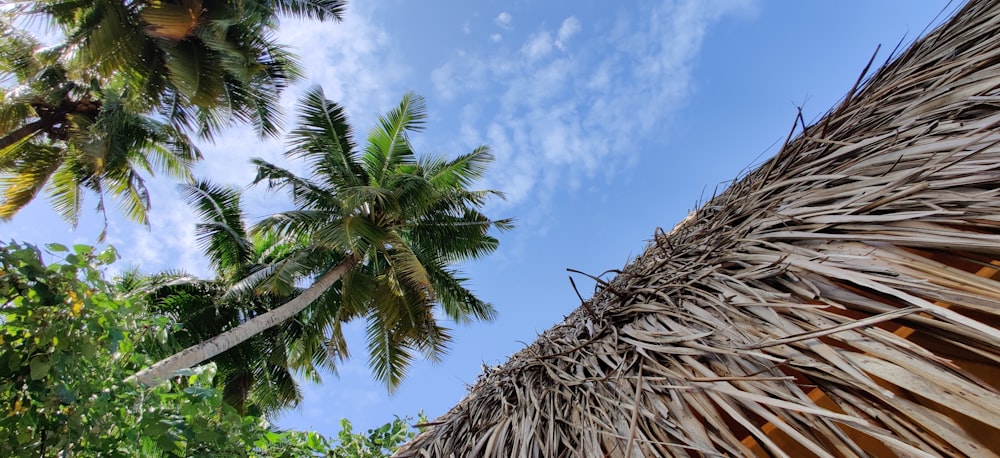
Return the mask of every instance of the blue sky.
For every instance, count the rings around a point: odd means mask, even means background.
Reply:
[[[485,365],[497,365],[580,305],[567,277],[567,267],[595,275],[622,267],[641,250],[658,226],[668,230],[699,202],[775,152],[790,129],[798,106],[809,123],[830,108],[852,85],[879,43],[881,63],[900,40],[911,41],[946,8],[947,1],[900,0],[816,2],[744,0],[484,2],[387,0],[380,2],[350,2],[346,20],[339,24],[284,21],[280,39],[296,48],[307,68],[307,79],[282,99],[290,114],[296,96],[315,83],[348,109],[356,132],[363,133],[409,89],[426,97],[430,116],[426,131],[414,137],[418,152],[445,155],[467,152],[482,144],[490,145],[498,159],[480,186],[505,191],[509,199],[490,204],[491,216],[518,218],[518,229],[501,235],[501,249],[487,259],[464,266],[471,287],[500,311],[496,321],[455,328],[453,350],[438,364],[418,360],[393,397],[369,376],[360,326],[347,327],[354,356],[321,385],[307,385],[304,404],[277,419],[281,427],[312,428],[333,436],[345,416],[361,430],[422,410],[433,419],[460,401]],[[128,262],[150,272],[171,268],[209,275],[193,238],[193,216],[167,181],[153,182],[152,230],[113,217],[108,237]],[[297,168],[281,159],[281,141],[258,141],[245,129],[234,129],[202,148],[206,158],[196,171],[216,182],[244,186],[254,177],[247,160],[256,156]],[[97,216],[86,216],[75,233],[59,221],[40,198],[9,223],[0,223],[0,239],[34,242],[93,243],[101,229]],[[248,191],[249,214],[256,219],[289,206],[285,198],[254,187]],[[575,281],[585,298],[593,292],[594,281],[576,275]]]

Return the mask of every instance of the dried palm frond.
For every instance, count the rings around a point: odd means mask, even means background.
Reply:
[[[397,456],[553,457],[572,456],[996,456],[1000,443],[1000,149],[1000,1],[972,1],[950,20],[882,68],[827,115],[784,146],[777,155],[666,233],[659,230],[643,253],[589,301],[503,365],[482,375],[467,397],[405,447]]]

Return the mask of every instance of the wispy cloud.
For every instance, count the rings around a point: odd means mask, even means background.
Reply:
[[[589,34],[587,41],[578,37],[585,24],[575,16],[566,17],[556,29],[542,29],[526,38],[515,51],[490,56],[461,53],[434,70],[435,88],[446,99],[473,100],[465,109],[478,115],[463,118],[462,137],[483,139],[494,148],[498,161],[487,179],[487,186],[504,190],[509,195],[505,207],[532,202],[533,209],[542,209],[555,193],[576,189],[585,181],[612,179],[637,160],[636,139],[653,134],[682,106],[693,90],[692,67],[708,27],[724,15],[743,8],[745,4],[686,0],[661,2],[643,10],[642,16],[622,17],[611,28]]]
[[[397,55],[390,36],[381,26],[368,18],[375,13],[364,9],[375,7],[360,2],[351,6],[343,22],[339,23],[324,23],[308,20],[283,20],[279,37],[282,42],[294,47],[304,64],[310,82],[323,85],[328,97],[341,103],[353,113],[376,113],[395,102],[410,75],[410,69],[403,63],[405,59]],[[292,94],[301,94],[301,90],[292,90]]]
[[[513,18],[512,15],[508,12],[500,12],[494,20],[496,24],[502,28],[510,30]]]
[[[560,49],[565,49],[566,43],[581,30],[581,22],[576,17],[572,16],[565,19],[559,29],[556,44]]]
[[[554,45],[552,37],[548,30],[535,35],[527,41],[521,49],[521,53],[529,59],[533,61],[546,56],[552,51]]]
[[[452,100],[456,94],[485,91],[489,86],[489,64],[478,55],[470,55],[464,52],[458,52],[457,58],[438,67],[431,72],[431,79],[438,94],[446,100]]]

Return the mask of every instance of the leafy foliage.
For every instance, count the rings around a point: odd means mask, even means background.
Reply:
[[[3,323],[0,334],[0,456],[324,456],[331,453],[329,441],[316,433],[275,430],[259,417],[243,416],[223,401],[223,395],[213,381],[215,370],[213,365],[185,371],[179,381],[150,390],[121,382],[125,377],[150,359],[143,350],[162,342],[175,326],[165,317],[150,317],[140,303],[116,295],[114,286],[103,280],[101,268],[117,258],[113,248],[98,252],[87,246],[48,245],[49,252],[62,257],[62,262],[44,265],[40,251],[33,246],[11,243],[0,247],[0,319]]]
[[[368,430],[366,434],[354,433],[353,426],[349,420],[343,418],[340,423],[342,429],[338,434],[336,444],[332,451],[332,455],[341,458],[378,458],[391,456],[403,444],[416,437],[417,431],[410,427],[407,420],[397,417],[393,421],[374,429]],[[418,418],[420,423],[426,422],[426,417],[421,413]]]

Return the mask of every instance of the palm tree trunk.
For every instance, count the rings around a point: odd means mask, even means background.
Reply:
[[[25,138],[44,130],[47,126],[52,124],[51,120],[42,118],[24,125],[12,131],[0,138],[0,151],[1,151]]]
[[[217,336],[172,355],[129,377],[126,381],[137,380],[148,387],[156,386],[171,377],[176,371],[191,367],[230,349],[258,334],[295,316],[316,300],[339,280],[346,272],[357,264],[358,259],[353,255],[321,276],[307,289],[290,301]]]

